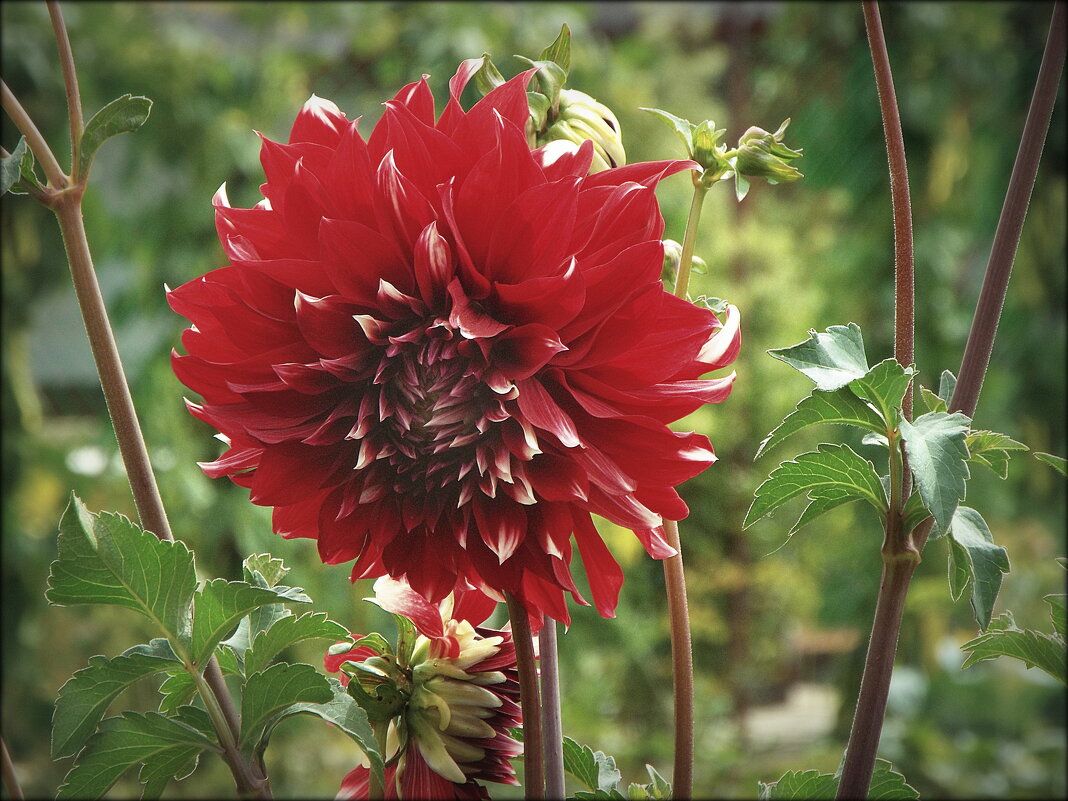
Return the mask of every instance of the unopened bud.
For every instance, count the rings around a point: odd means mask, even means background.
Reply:
[[[585,93],[571,89],[562,89],[559,94],[559,108],[556,120],[539,140],[539,144],[543,145],[555,140],[568,140],[580,146],[585,139],[593,142],[594,157],[590,173],[624,165],[626,160],[619,123],[613,112],[606,106]]]
[[[783,137],[790,120],[786,119],[775,133],[770,133],[758,127],[751,127],[743,135],[739,141],[736,163],[737,172],[749,178],[762,177],[772,184],[782,183],[796,180],[804,176],[797,169],[788,163],[802,155],[802,151],[789,148],[783,142]]]

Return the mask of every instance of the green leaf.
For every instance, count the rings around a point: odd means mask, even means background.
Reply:
[[[5,194],[10,191],[17,193],[16,184],[22,179],[26,179],[34,185],[38,184],[33,173],[33,157],[26,145],[25,137],[20,137],[19,142],[9,156],[0,159],[0,195]]]
[[[804,771],[789,771],[776,781],[769,783],[759,782],[759,800],[764,801],[776,801],[780,799],[828,799],[833,798],[839,783],[839,778],[833,774],[822,774],[817,770],[808,770]]]
[[[171,770],[171,777],[186,772],[190,762],[203,750],[221,750],[215,743],[195,728],[153,712],[142,714],[126,711],[122,716],[105,719],[82,751],[58,792],[57,799],[99,799],[127,771],[139,763],[149,766],[148,779],[154,783],[160,774]]]
[[[1066,600],[1067,596],[1063,594],[1052,594],[1043,597],[1050,607],[1050,612],[1055,632],[1062,638],[1066,638],[1066,618],[1068,618],[1068,611],[1066,611]]]
[[[654,799],[661,801],[672,798],[672,788],[670,783],[660,775],[652,765],[646,763],[646,769],[652,781],[647,785],[631,784],[628,790],[628,798],[635,799]]]
[[[75,755],[91,736],[113,700],[127,687],[140,678],[181,665],[166,639],[158,638],[145,645],[134,646],[113,659],[100,656],[90,657],[89,666],[78,671],[60,689],[52,719],[52,759]]]
[[[768,350],[769,355],[784,362],[798,370],[814,381],[819,390],[834,391],[867,374],[869,370],[864,352],[861,328],[853,323],[849,323],[845,326],[830,326],[823,334],[810,329],[810,338],[804,342],[787,348]]]
[[[965,497],[966,481],[970,475],[967,465],[968,452],[964,439],[971,419],[960,413],[949,414],[932,412],[921,416],[911,423],[906,420],[900,422],[900,430],[918,492],[940,529],[946,530],[960,501]]]
[[[796,496],[804,494],[817,505],[818,509],[801,517],[806,523],[819,514],[842,503],[859,499],[868,501],[881,513],[885,513],[887,506],[883,489],[873,465],[845,445],[820,444],[816,452],[801,453],[795,460],[781,463],[756,490],[755,498],[743,524],[744,529]]]
[[[867,797],[869,801],[891,801],[916,799],[920,797],[918,791],[907,783],[903,775],[893,770],[890,762],[883,759],[876,759]]]
[[[1003,656],[1009,656],[1023,661],[1027,668],[1038,667],[1063,684],[1068,684],[1068,661],[1066,657],[1065,640],[1060,636],[1041,633],[1033,630],[1022,630],[1017,627],[1010,613],[1005,613],[991,623],[986,633],[963,644],[960,648],[969,655],[961,666],[967,668],[979,662]]]
[[[956,565],[951,567],[951,591],[962,588],[957,578],[957,588],[954,588],[954,573],[966,572],[972,586],[971,605],[980,629],[985,631],[990,621],[993,606],[1002,582],[1002,574],[1010,571],[1007,550],[994,544],[992,535],[985,521],[977,511],[969,507],[959,506],[955,513],[950,527],[951,559]],[[955,592],[954,600],[959,598],[961,592]]]
[[[189,703],[196,693],[196,685],[193,677],[187,670],[182,669],[170,673],[168,677],[161,685],[159,689],[162,697],[159,708],[160,713],[170,716],[175,714],[180,707]]]
[[[245,580],[258,586],[274,587],[291,571],[284,564],[283,560],[272,556],[268,553],[252,554],[244,560],[242,567]],[[257,573],[262,581],[262,584],[256,580]]]
[[[946,402],[935,393],[925,387],[920,387],[922,399],[930,412],[947,412],[948,408]]]
[[[903,368],[894,358],[889,358],[874,366],[863,376],[850,382],[847,386],[856,396],[873,404],[886,425],[886,429],[896,428],[903,397],[915,373],[913,367]]]
[[[734,170],[735,188],[736,198],[739,203],[747,196],[751,185],[750,182],[747,178]]]
[[[606,793],[614,789],[623,776],[616,766],[614,758],[599,751],[595,752],[587,746],[578,743],[565,735],[563,743],[564,770],[579,780],[591,791]]]
[[[270,628],[256,636],[252,647],[245,655],[245,670],[250,675],[261,671],[266,668],[280,651],[299,641],[316,638],[343,639],[350,635],[345,626],[328,619],[327,613],[311,612],[298,617],[290,616],[279,619]]]
[[[292,704],[305,703],[325,704],[335,697],[325,676],[317,672],[311,665],[280,663],[249,676],[245,683],[241,704],[242,731],[239,745],[243,747],[256,741],[263,731],[266,723],[271,717]]]
[[[1026,445],[1010,438],[1006,435],[986,430],[969,431],[965,439],[969,454],[969,461],[980,464],[992,470],[1004,480],[1008,475],[1008,464],[1011,457],[1011,451],[1028,450]]]
[[[957,380],[954,374],[948,370],[944,370],[941,374],[939,383],[938,396],[946,407],[943,411],[948,411],[948,405],[955,390]]]
[[[1043,452],[1033,452],[1035,458],[1047,464],[1052,467],[1063,476],[1068,476],[1068,462],[1065,458]]]
[[[622,795],[619,790],[613,787],[609,790],[585,791],[579,791],[574,794],[573,798],[579,801],[626,801],[626,796]]]
[[[269,719],[265,725],[257,750],[261,753],[266,746],[275,726],[285,718],[299,714],[309,714],[314,715],[334,725],[355,741],[360,748],[368,755],[372,768],[381,778],[384,770],[382,755],[378,751],[374,733],[368,720],[367,714],[347,692],[338,679],[328,678],[328,682],[333,695],[332,699],[323,703],[296,703],[289,706]]]
[[[479,69],[474,75],[475,84],[479,92],[484,96],[505,83],[507,81],[492,61],[489,53],[483,53],[483,62]]]
[[[204,665],[220,640],[232,631],[246,614],[260,607],[284,601],[311,602],[302,589],[279,586],[269,587],[257,587],[242,581],[229,582],[224,579],[216,579],[206,583],[195,599],[192,643],[193,659],[196,665]]]
[[[46,597],[50,603],[58,605],[89,604],[112,604],[135,609],[153,620],[170,639],[186,644],[189,637],[189,608],[196,585],[193,554],[180,542],[159,540],[123,516],[104,512],[97,515],[90,513],[78,498],[73,496],[61,520],[59,531],[59,557],[51,566]]]
[[[779,426],[775,429],[760,443],[755,458],[759,458],[762,454],[798,431],[809,426],[821,423],[831,423],[851,425],[874,432],[882,432],[886,429],[876,412],[847,389],[844,388],[830,392],[816,389],[810,395],[799,402],[795,410],[788,415]]]
[[[566,73],[570,70],[571,62],[571,33],[566,23],[562,25],[560,33],[553,43],[540,52],[539,59],[543,61],[551,61],[555,63]]]
[[[931,516],[918,493],[914,493],[907,499],[902,511],[902,523],[905,534],[909,533],[924,520]],[[934,539],[941,535],[942,532],[936,528],[932,527],[930,537]]]
[[[108,139],[119,134],[135,131],[143,125],[148,118],[151,110],[152,101],[146,97],[124,94],[101,109],[87,122],[81,141],[77,175],[84,178],[99,147]]]
[[[642,107],[640,110],[646,111],[652,114],[673,129],[684,144],[686,157],[692,157],[693,153],[693,140],[692,138],[695,125],[689,121],[659,109]]]

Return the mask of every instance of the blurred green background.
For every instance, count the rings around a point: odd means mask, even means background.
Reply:
[[[98,155],[84,205],[91,246],[175,534],[195,549],[201,576],[237,578],[242,555],[266,550],[283,557],[320,607],[356,631],[384,625],[342,567],[321,567],[311,540],[283,541],[270,532],[269,511],[249,504],[246,490],[204,477],[195,464],[221,452],[209,429],[187,415],[167,357],[185,323],[165,306],[164,291],[223,264],[209,199],[224,180],[235,207],[259,199],[258,131],[284,141],[296,111],[314,91],[371,126],[397,88],[427,72],[440,104],[457,62],[489,51],[507,76],[521,69],[511,54],[536,55],[567,21],[575,35],[571,83],[617,111],[630,161],[680,156],[675,135],[637,108],[652,105],[693,120],[715,119],[732,143],[752,123],[770,130],[791,116],[787,144],[804,149],[801,183],[757,186],[740,206],[728,185],[711,192],[697,249],[710,265],[691,292],[728,298],[742,309],[743,345],[733,397],[683,422],[711,434],[721,461],[682,489],[693,511],[683,526],[698,687],[696,796],[747,797],[788,769],[836,770],[844,747],[879,576],[878,521],[857,504],[837,509],[778,550],[793,519],[785,512],[742,533],[740,526],[754,489],[777,462],[839,432],[812,431],[754,464],[756,445],[811,387],[807,380],[763,352],[802,341],[808,329],[853,321],[862,324],[871,363],[891,355],[893,249],[885,149],[860,6],[854,3],[97,3],[64,5],[87,115],[126,91],[154,99],[152,117],[140,133],[111,140]],[[52,796],[70,765],[48,758],[49,720],[57,689],[95,653],[112,655],[155,634],[122,609],[48,607],[43,596],[58,520],[72,489],[92,508],[134,514],[70,284],[57,226],[49,213],[22,197],[3,202],[3,732],[29,796]],[[886,3],[883,16],[900,102],[910,171],[917,250],[917,360],[925,386],[959,362],[1042,51],[1052,3]],[[1065,797],[1065,688],[1004,658],[961,672],[959,645],[977,633],[967,602],[948,598],[944,542],[932,542],[909,595],[881,751],[925,797]],[[644,762],[671,776],[670,656],[660,565],[647,558],[631,534],[606,527],[606,535],[627,573],[616,621],[579,607],[561,648],[565,733],[617,757],[626,781],[646,781]],[[975,423],[1055,454],[1065,449],[1065,101],[1063,83]],[[1021,626],[1050,629],[1043,594],[1063,591],[1064,573],[1052,559],[1065,553],[1065,481],[1025,455],[1014,460],[1007,482],[978,467],[968,493],[1013,562],[994,614],[1011,608]],[[4,1],[2,74],[64,162],[68,148],[63,87],[45,4]],[[267,757],[278,797],[331,797],[357,757],[350,741],[309,717],[280,726]],[[219,761],[207,759],[200,772],[166,790],[167,798],[232,796],[230,777]],[[681,239],[690,196],[688,179],[676,175],[659,189],[668,237]],[[138,709],[153,708],[154,687],[143,683],[118,700]],[[313,643],[290,656],[318,663],[326,643]],[[19,137],[5,116],[1,142],[10,151]],[[116,797],[138,793],[132,777],[112,791]],[[494,784],[495,797],[520,797]],[[875,450],[848,440],[871,459]]]

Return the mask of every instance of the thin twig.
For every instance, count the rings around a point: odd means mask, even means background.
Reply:
[[[564,795],[563,735],[562,730],[556,621],[545,614],[543,621],[543,627],[539,635],[539,654],[542,728],[545,766],[544,777],[546,798],[563,799]]]
[[[12,799],[19,801],[25,798],[24,794],[18,780],[17,775],[4,738],[0,737],[0,748],[2,748],[2,771],[3,783]]]
[[[68,187],[69,181],[48,145],[32,120],[4,81],[0,81],[0,92],[2,92],[2,107],[20,132],[26,139],[27,145],[42,168],[48,182],[54,189],[61,190]]]
[[[523,716],[524,795],[526,799],[544,799],[543,771],[544,755],[537,670],[535,659],[532,636],[527,613],[523,605],[509,593],[505,593],[516,654],[520,688],[520,698]]]
[[[76,183],[79,178],[79,160],[81,139],[84,127],[82,109],[72,50],[60,7],[55,0],[50,0],[47,4],[56,39],[66,92],[71,140],[71,173]]]

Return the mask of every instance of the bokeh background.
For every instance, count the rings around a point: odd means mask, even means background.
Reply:
[[[752,123],[770,130],[790,116],[789,145],[804,148],[801,183],[756,186],[741,205],[724,185],[708,199],[698,249],[710,268],[694,280],[693,293],[729,298],[742,309],[744,338],[734,395],[683,422],[711,435],[721,461],[682,488],[693,514],[683,524],[698,688],[696,793],[700,797],[747,797],[788,769],[836,770],[847,734],[879,577],[879,528],[866,506],[840,507],[781,547],[793,519],[787,512],[741,531],[752,492],[776,463],[840,431],[809,431],[754,464],[756,445],[811,387],[806,379],[764,353],[805,339],[807,329],[858,322],[872,363],[891,355],[893,250],[885,148],[860,6],[854,3],[168,3],[65,4],[86,114],[127,91],[156,101],[143,130],[108,142],[97,156],[85,209],[91,246],[175,534],[195,549],[201,576],[237,578],[243,554],[267,551],[284,558],[319,607],[356,631],[385,625],[341,567],[321,567],[311,540],[283,541],[270,531],[269,510],[251,506],[244,489],[204,477],[195,464],[221,452],[209,429],[187,414],[167,357],[184,324],[165,304],[164,291],[223,264],[209,199],[225,180],[234,206],[255,203],[262,178],[255,130],[284,141],[295,113],[312,92],[333,100],[368,130],[396,89],[425,73],[440,100],[458,61],[490,52],[507,76],[522,68],[512,54],[536,55],[567,22],[575,35],[571,84],[616,109],[630,161],[680,156],[676,136],[637,108],[652,105],[693,120],[714,118],[732,142]],[[43,596],[58,520],[72,490],[93,509],[134,512],[75,303],[57,227],[50,214],[25,198],[2,199],[3,507],[3,731],[28,794],[51,797],[69,766],[48,757],[49,721],[57,689],[94,654],[114,655],[155,633],[122,609],[48,607]],[[1045,39],[1052,3],[886,3],[883,15],[901,105],[916,229],[917,357],[925,386],[959,362]],[[1065,688],[1005,658],[962,671],[959,645],[977,633],[967,602],[949,599],[944,542],[931,542],[909,593],[881,751],[925,797],[1045,798],[1065,795]],[[561,648],[565,733],[617,757],[626,781],[646,781],[645,762],[671,776],[670,658],[661,566],[647,558],[632,534],[604,527],[627,576],[616,621],[579,607]],[[1063,81],[975,425],[1008,433],[1042,451],[1065,454],[1065,102]],[[1014,460],[1007,482],[978,467],[968,492],[1013,563],[994,613],[1011,609],[1020,625],[1050,630],[1043,594],[1064,591],[1065,481],[1025,455]],[[63,88],[45,5],[4,0],[2,74],[62,159],[68,149]],[[351,742],[310,717],[281,725],[267,757],[278,797],[331,797],[357,757]],[[222,763],[208,759],[199,773],[167,789],[166,797],[231,797],[233,787]],[[690,182],[677,175],[659,188],[669,238],[682,239]],[[154,708],[155,688],[146,682],[118,699],[137,709]],[[290,656],[318,663],[326,643],[312,643]],[[5,116],[1,142],[10,151],[18,136]],[[132,777],[116,786],[115,798],[138,793]],[[495,797],[518,797],[516,791],[492,786]]]

